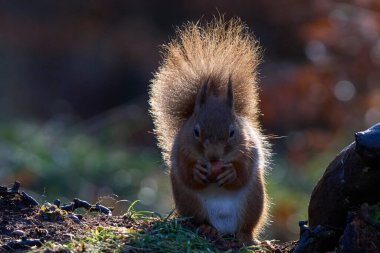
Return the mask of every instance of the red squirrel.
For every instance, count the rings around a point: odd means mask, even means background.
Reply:
[[[250,244],[256,239],[267,219],[268,202],[265,187],[265,169],[269,155],[267,141],[261,130],[258,120],[257,66],[260,60],[259,47],[257,43],[247,30],[246,26],[238,19],[233,19],[225,23],[223,18],[215,19],[202,27],[199,23],[188,23],[178,30],[176,38],[163,47],[163,61],[152,81],[150,89],[150,105],[156,133],[165,162],[169,169],[176,212],[182,217],[192,217],[196,224],[213,226],[220,234],[235,234],[240,242]]]

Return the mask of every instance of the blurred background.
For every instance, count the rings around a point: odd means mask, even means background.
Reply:
[[[0,1],[0,185],[11,185],[14,180],[20,180],[23,188],[41,201],[51,201],[59,197],[64,202],[76,197],[95,202],[100,196],[113,196],[119,199],[142,200],[137,208],[167,213],[173,208],[168,178],[152,131],[153,125],[147,111],[148,86],[160,62],[160,45],[174,36],[175,28],[188,20],[208,19],[223,12],[227,18],[237,16],[246,22],[265,51],[260,71],[262,123],[266,134],[279,136],[271,139],[274,153],[268,179],[268,187],[273,204],[271,209],[272,221],[264,237],[282,240],[298,239],[298,221],[307,219],[307,207],[310,193],[328,164],[340,150],[353,141],[355,132],[363,130],[380,121],[380,2],[376,0],[329,1],[325,0],[229,1],[225,0],[137,1]]]

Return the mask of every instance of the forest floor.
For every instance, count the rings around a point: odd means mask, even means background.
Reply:
[[[263,241],[254,246],[246,246],[239,244],[233,236],[218,236],[212,233],[202,233],[200,229],[192,223],[191,219],[177,217],[172,213],[165,217],[151,211],[136,211],[134,207],[137,202],[129,203],[120,213],[120,206],[114,205],[111,209],[99,203],[93,205],[83,200],[75,199],[70,203],[63,205],[57,199],[53,204],[49,203],[40,204],[26,193],[19,191],[20,184],[16,181],[12,188],[0,186],[0,252],[59,252],[63,253],[78,252],[254,252],[265,253],[348,252],[380,252],[380,203],[371,206],[366,203],[362,204],[359,210],[349,213],[345,229],[338,234],[319,226],[312,230],[308,228],[305,222],[300,222],[301,233],[299,242],[295,241],[281,243],[277,241]],[[336,240],[331,243],[334,236]]]
[[[10,189],[4,187],[0,188],[0,252],[267,252],[285,253],[294,251],[297,242],[280,243],[273,241],[264,241],[256,246],[245,247],[238,244],[233,237],[217,237],[209,235],[200,234],[198,230],[189,219],[179,218],[172,214],[166,217],[150,212],[135,211],[133,202],[123,215],[112,215],[109,209],[101,205],[92,205],[84,201],[76,199],[69,205],[61,205],[57,202],[53,204],[46,203],[41,205],[36,202],[25,192],[19,192],[17,186]]]

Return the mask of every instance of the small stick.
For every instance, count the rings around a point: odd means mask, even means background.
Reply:
[[[29,204],[33,206],[37,206],[39,205],[38,201],[34,199],[34,198],[23,191],[22,190],[21,194],[23,197],[27,202]]]

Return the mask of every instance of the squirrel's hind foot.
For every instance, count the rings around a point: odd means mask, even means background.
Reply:
[[[201,234],[211,239],[215,239],[219,237],[220,237],[219,232],[212,226],[207,224],[203,224],[199,226],[198,231]]]

